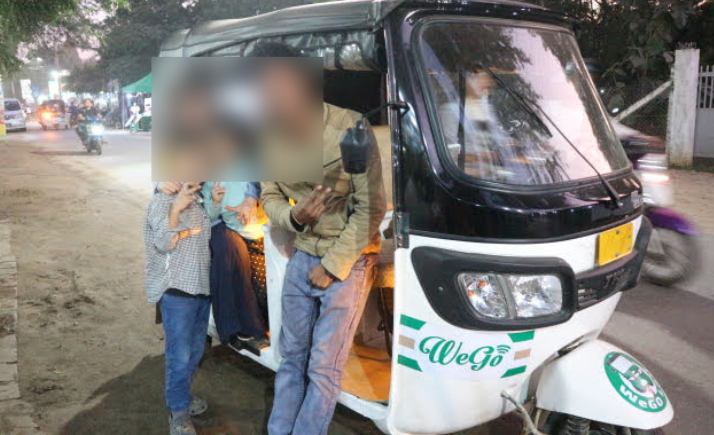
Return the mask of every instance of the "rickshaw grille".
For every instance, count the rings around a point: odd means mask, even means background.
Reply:
[[[578,291],[578,307],[583,308],[593,303],[598,301],[599,297],[599,294],[597,290],[592,288],[579,288]]]

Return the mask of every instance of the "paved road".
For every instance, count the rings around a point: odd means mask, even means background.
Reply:
[[[670,435],[708,434],[714,431],[714,350],[714,289],[711,284],[714,280],[714,260],[714,235],[704,235],[699,240],[702,250],[702,271],[679,288],[666,289],[644,284],[624,295],[618,310],[604,332],[604,338],[632,352],[657,376],[675,406],[676,418],[665,430]],[[37,157],[58,156],[67,162],[68,167],[87,165],[105,172],[142,197],[148,197],[150,190],[150,136],[146,133],[132,134],[108,131],[106,135],[107,144],[103,156],[85,155],[73,131],[41,131],[32,126],[28,132],[12,134],[11,138],[41,147]],[[234,393],[239,386],[228,385],[234,376],[266,392],[264,399],[266,403],[270,400],[272,375],[257,365],[218,351],[209,367],[214,370],[216,379],[203,379],[204,385],[213,385],[217,390],[212,400],[220,402],[222,396],[234,394],[232,400],[241,400]],[[371,425],[343,408],[339,408],[333,433],[379,433]],[[469,434],[479,433],[508,434],[513,432],[500,423]],[[234,414],[232,423],[221,422],[226,427],[241,428],[240,416]],[[147,364],[158,374],[161,368],[156,361],[148,359],[141,364]],[[223,403],[217,406],[229,416],[235,404]],[[257,417],[244,417],[249,421]],[[252,396],[244,400],[256,400]]]

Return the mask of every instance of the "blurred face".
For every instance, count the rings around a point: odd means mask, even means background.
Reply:
[[[470,92],[473,96],[478,97],[489,95],[488,94],[495,84],[493,78],[489,74],[481,72],[483,73],[478,73],[472,74],[468,77],[467,81],[467,85]]]
[[[290,64],[290,60],[274,59],[267,63],[262,75],[263,92],[268,112],[273,120],[288,127],[303,120],[306,112],[312,112],[314,108],[314,96],[310,96],[310,89],[301,73],[296,66]]]
[[[84,103],[85,107],[90,108],[94,106],[94,104],[92,100],[85,100]]]

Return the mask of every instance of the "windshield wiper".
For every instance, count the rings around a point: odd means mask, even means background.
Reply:
[[[476,65],[482,68],[508,92],[513,97],[519,102],[521,106],[541,124],[551,137],[552,137],[548,128],[532,108],[533,107],[539,111],[543,116],[555,129],[559,134],[569,145],[590,167],[595,173],[599,179],[609,197],[615,206],[619,209],[623,204],[619,197],[618,193],[596,168],[592,163],[572,142],[553,121],[550,117],[536,102],[527,100],[509,84],[489,68],[481,64]]]

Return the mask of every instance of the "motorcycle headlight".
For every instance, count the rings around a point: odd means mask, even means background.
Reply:
[[[495,319],[523,319],[541,317],[559,313],[563,308],[563,286],[559,277],[555,275],[528,275],[463,272],[458,275],[457,280],[460,288],[466,295],[473,308],[482,316]]]
[[[90,128],[90,133],[93,135],[102,135],[104,130],[104,127],[101,125],[92,125]]]

